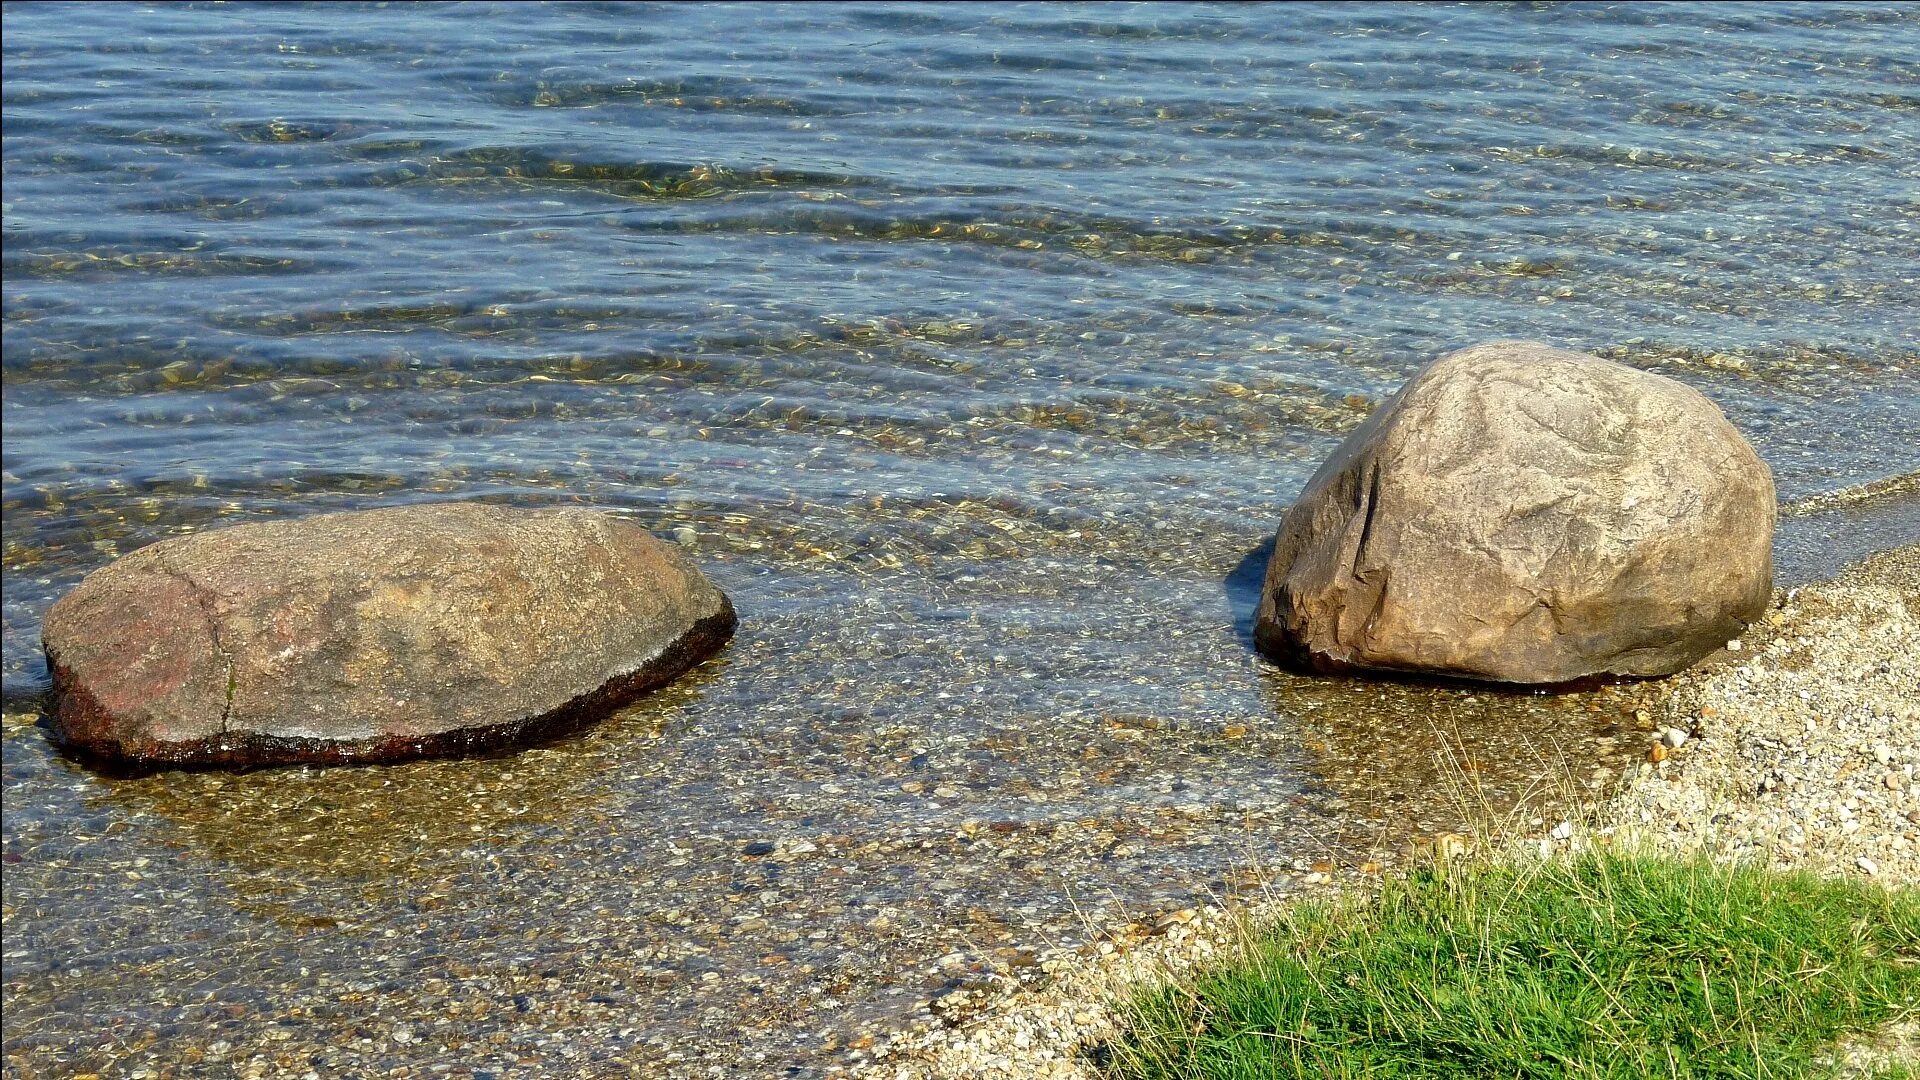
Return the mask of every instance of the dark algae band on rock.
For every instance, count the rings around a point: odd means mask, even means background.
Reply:
[[[539,740],[591,722],[711,656],[734,632],[733,605],[679,551],[632,524],[586,509],[527,510],[471,503],[441,503],[318,516],[175,537],[129,554],[90,576],[50,609],[43,639],[53,681],[54,739],[79,756],[131,768],[379,762],[493,750]]]
[[[1501,340],[1449,353],[1425,367],[1349,436],[1310,481],[1279,527],[1256,624],[1256,642],[1270,656],[1324,670],[1375,669],[1530,684],[1560,683],[1595,675],[1658,676],[1679,671],[1726,642],[1762,612],[1771,594],[1775,494],[1770,471],[1710,399],[1674,380],[1535,342]]]

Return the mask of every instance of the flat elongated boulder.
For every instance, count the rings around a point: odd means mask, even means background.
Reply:
[[[48,610],[42,636],[54,682],[53,730],[56,740],[84,756],[141,767],[371,762],[480,751],[524,743],[588,722],[680,674],[724,645],[736,623],[731,603],[681,553],[636,525],[585,509],[527,510],[471,503],[440,503],[250,524],[166,540],[133,552],[89,576]]]
[[[1350,435],[1313,477],[1279,527],[1256,623],[1256,643],[1268,655],[1324,670],[1379,669],[1517,683],[1557,683],[1600,674],[1655,676],[1677,672],[1726,642],[1763,611],[1770,598],[1774,491],[1770,471],[1709,399],[1677,381],[1535,342],[1499,341],[1452,352],[1426,366]]]

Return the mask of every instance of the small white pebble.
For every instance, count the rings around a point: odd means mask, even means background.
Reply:
[[[1856,858],[1856,864],[1862,872],[1870,876],[1878,874],[1878,865],[1870,858],[1863,855]]]
[[[1726,643],[1726,647],[1729,652],[1740,652],[1743,648],[1743,644],[1741,640],[1736,638],[1730,640]]]
[[[1689,737],[1688,733],[1683,729],[1675,727],[1671,727],[1664,730],[1662,734],[1662,741],[1668,748],[1677,748],[1686,742]]]

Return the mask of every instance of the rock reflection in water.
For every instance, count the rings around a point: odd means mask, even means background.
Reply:
[[[1294,718],[1313,770],[1337,793],[1341,812],[1351,820],[1344,835],[1348,844],[1388,858],[1439,833],[1470,831],[1489,821],[1534,820],[1565,812],[1575,800],[1614,780],[1643,754],[1653,735],[1637,730],[1634,714],[1659,688],[1630,683],[1548,692],[1403,680],[1298,675],[1276,670],[1267,673],[1267,692],[1276,710]]]

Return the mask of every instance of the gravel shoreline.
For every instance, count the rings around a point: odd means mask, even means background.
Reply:
[[[1774,604],[1737,644],[1667,683],[1662,695],[1634,718],[1646,735],[1648,758],[1604,797],[1588,805],[1581,830],[1562,823],[1543,831],[1520,830],[1506,840],[1549,848],[1590,831],[1677,851],[1700,850],[1826,873],[1865,875],[1893,884],[1920,884],[1920,545],[1875,554],[1829,582],[1776,593]],[[857,1072],[867,1080],[1047,1080],[1096,1080],[1089,1050],[1117,1033],[1108,1000],[1129,985],[1191,968],[1231,949],[1247,920],[1296,896],[1367,887],[1371,874],[1318,868],[1298,876],[1274,899],[1233,909],[1202,908],[1173,913],[1147,925],[1100,934],[1091,945],[1043,959],[1046,981],[965,1010],[966,1002],[949,1005],[952,1026],[913,1033],[878,1051],[886,1056]],[[1920,1032],[1906,1024],[1849,1053],[1855,1064],[1892,1057],[1920,1059]]]

